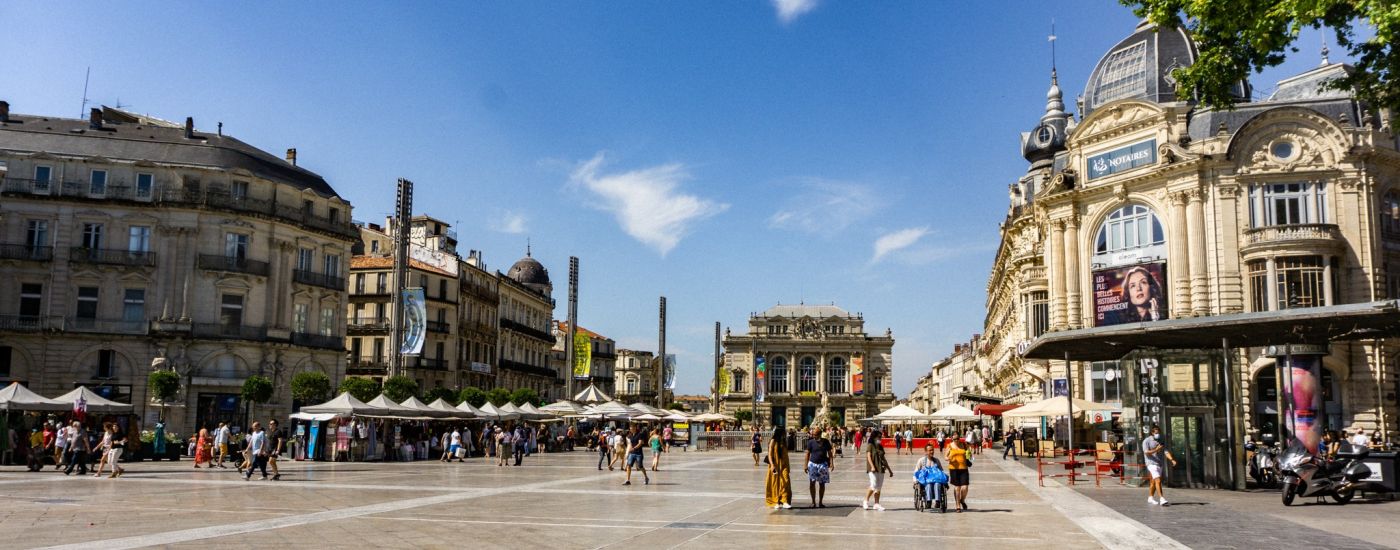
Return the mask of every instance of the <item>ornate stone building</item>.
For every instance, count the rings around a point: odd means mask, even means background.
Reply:
[[[41,394],[56,395],[83,384],[112,399],[134,404],[148,427],[159,411],[145,391],[153,363],[170,367],[182,376],[182,392],[170,410],[168,430],[181,434],[225,420],[241,424],[244,407],[239,396],[242,383],[251,373],[272,377],[276,391],[270,403],[252,408],[255,417],[284,416],[293,408],[288,381],[297,371],[320,370],[337,383],[345,370],[343,311],[346,303],[345,271],[357,230],[350,222],[350,206],[320,176],[297,166],[294,148],[282,159],[221,133],[198,132],[189,118],[183,126],[110,108],[93,109],[88,120],[11,114],[7,103],[0,102],[0,263],[6,276],[0,282],[0,382],[20,381]]]
[[[617,352],[615,389],[613,388],[615,399],[627,404],[639,402],[657,406],[657,392],[660,385],[658,381],[658,370],[654,352],[619,349]]]
[[[574,380],[573,386],[575,394],[592,384],[606,393],[613,392],[616,380],[615,373],[618,356],[615,340],[579,326],[576,332],[588,338],[590,343],[590,364],[589,373],[586,378]],[[552,325],[555,342],[552,351],[553,360],[560,366],[561,377],[569,375],[573,370],[567,366],[567,355],[565,347],[568,333],[568,321],[554,321]]]
[[[854,426],[857,419],[869,417],[892,406],[895,400],[891,390],[893,336],[887,329],[883,335],[867,335],[863,315],[849,313],[836,306],[778,305],[762,313],[752,314],[745,335],[732,335],[727,330],[723,340],[724,354],[719,390],[722,395],[720,412],[733,415],[736,411],[752,409],[757,396],[758,420],[764,424],[795,427],[811,425],[824,405],[847,425]],[[764,366],[760,396],[754,394],[756,365],[761,362]]]
[[[546,399],[563,399],[563,367],[553,359],[552,350],[556,342],[551,330],[555,303],[552,297],[552,286],[546,268],[528,254],[519,260],[505,274],[497,273],[499,284],[499,338],[497,352],[499,372],[496,380],[499,387],[514,389],[530,388]]]
[[[458,332],[460,348],[460,362],[458,387],[489,388],[495,386],[499,370],[496,364],[497,343],[499,336],[499,280],[496,275],[487,270],[480,251],[472,250],[460,266],[459,284],[461,291]]]

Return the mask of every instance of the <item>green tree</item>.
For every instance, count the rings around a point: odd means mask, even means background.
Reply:
[[[357,377],[347,377],[341,383],[339,387],[339,392],[343,393],[348,392],[353,397],[361,401],[368,401],[374,399],[378,394],[380,390],[380,384],[372,379]]]
[[[302,371],[293,376],[290,383],[292,397],[296,400],[308,403],[317,403],[328,398],[331,390],[331,382],[327,375],[319,371]]]
[[[1198,98],[1206,105],[1220,109],[1231,108],[1234,100],[1229,88],[1252,74],[1282,63],[1286,52],[1297,52],[1296,41],[1302,28],[1326,26],[1333,32],[1337,43],[1353,58],[1354,73],[1328,83],[1329,88],[1354,91],[1357,97],[1373,106],[1400,110],[1400,51],[1400,2],[1361,0],[1119,0],[1141,17],[1145,17],[1162,28],[1186,27],[1198,43],[1199,56],[1196,62],[1175,72],[1178,96],[1183,99]],[[1363,25],[1375,34],[1369,39],[1363,39],[1357,33]]]
[[[743,410],[738,410],[734,413],[734,417],[739,421],[740,426],[742,426],[744,422],[753,421],[753,411],[748,409],[741,409]]]
[[[385,379],[383,386],[383,393],[389,399],[395,402],[401,402],[418,394],[419,388],[417,382],[407,376],[397,375]]]
[[[672,402],[665,407],[670,410],[681,411],[685,411],[685,405],[679,402]]]
[[[487,393],[481,389],[476,387],[468,387],[460,391],[458,403],[464,402],[468,403],[474,407],[482,407],[487,401]]]
[[[443,387],[435,387],[425,393],[423,400],[430,403],[440,399],[455,406],[460,402],[458,392],[452,389]]]
[[[486,397],[489,402],[498,407],[503,405],[506,403],[511,401],[511,391],[504,388],[493,388],[487,392]]]
[[[180,386],[180,375],[172,370],[154,370],[148,377],[148,388],[154,398],[161,402],[161,411],[160,420],[164,421],[167,407],[166,402],[172,399],[178,394]]]
[[[251,425],[251,418],[250,413],[252,403],[262,404],[268,402],[272,397],[274,393],[274,387],[272,381],[265,376],[257,375],[253,375],[246,378],[241,391],[241,396],[244,401],[245,409],[245,425]]]
[[[528,403],[539,404],[539,399],[538,393],[533,389],[527,388],[520,388],[510,392],[510,402],[518,406]]]

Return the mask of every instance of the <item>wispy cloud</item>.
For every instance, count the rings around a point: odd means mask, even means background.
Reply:
[[[528,218],[523,214],[515,211],[507,210],[497,216],[492,220],[490,225],[493,230],[498,232],[510,234],[522,234],[528,232]]]
[[[627,234],[665,255],[677,245],[695,223],[725,211],[730,205],[687,194],[680,190],[680,184],[691,178],[684,165],[677,163],[667,164],[617,173],[602,173],[604,154],[600,152],[591,159],[579,165],[571,174],[571,182],[582,185],[602,200],[601,209],[612,213]]]
[[[803,181],[803,190],[786,199],[780,208],[768,218],[768,223],[771,228],[801,231],[811,233],[827,233],[844,229],[853,223],[872,215],[881,203],[871,187],[863,184],[814,179]]]
[[[877,263],[892,253],[908,248],[930,233],[930,227],[909,228],[884,234],[874,241],[874,253],[870,263]]]
[[[776,11],[779,19],[783,24],[788,24],[800,16],[814,9],[818,5],[818,0],[770,0]]]

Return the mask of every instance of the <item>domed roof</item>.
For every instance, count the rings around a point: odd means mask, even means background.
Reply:
[[[507,273],[507,276],[519,283],[527,285],[535,285],[552,286],[549,278],[547,269],[539,262],[531,257],[528,251],[526,256],[514,263]]]
[[[1161,29],[1144,19],[1131,35],[1119,42],[1102,57],[1091,74],[1085,88],[1081,115],[1086,117],[1094,110],[1112,101],[1133,98],[1159,103],[1176,101],[1176,81],[1170,74],[1176,69],[1191,65],[1198,57],[1196,45],[1183,26],[1170,29]],[[1236,83],[1235,96],[1248,99],[1246,82]]]
[[[1022,134],[1022,155],[1034,165],[1038,162],[1052,159],[1057,152],[1065,150],[1065,145],[1069,129],[1069,116],[1064,110],[1061,90],[1058,85],[1056,72],[1052,68],[1051,85],[1047,93],[1046,111],[1039,123],[1031,132]]]

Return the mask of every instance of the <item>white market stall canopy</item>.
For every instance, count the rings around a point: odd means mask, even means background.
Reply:
[[[436,418],[446,418],[460,413],[459,411],[454,414],[450,415],[440,410],[431,408],[427,405],[423,403],[415,397],[411,396],[399,404],[404,407],[416,411],[417,415]]]
[[[544,411],[537,407],[532,403],[527,402],[519,407],[521,413],[532,419],[540,420],[555,419],[554,415]]]
[[[383,409],[377,408],[360,401],[346,392],[326,402],[316,405],[302,407],[300,412],[311,414],[333,414],[339,416],[370,415],[383,414]]]
[[[495,420],[512,420],[519,419],[521,414],[502,410],[491,403],[487,402],[479,409],[478,416],[484,418]]]
[[[979,419],[979,416],[973,411],[959,404],[951,404],[936,411],[932,414],[927,416],[933,419],[939,420],[960,421],[974,421]]]
[[[613,400],[594,385],[590,384],[591,385],[576,395],[573,400],[578,402],[587,404],[598,403],[605,403]]]
[[[1027,417],[1046,417],[1067,416],[1069,412],[1070,400],[1065,396],[1058,396],[1029,404],[1003,413],[1004,417],[1022,418]],[[1077,398],[1072,399],[1074,414],[1077,416],[1086,411],[1103,411],[1116,409],[1111,405],[1092,402]]]
[[[562,416],[582,414],[586,410],[584,406],[576,402],[567,400],[563,400],[543,406],[540,410]]]
[[[900,404],[874,416],[873,419],[886,423],[906,423],[927,422],[933,420],[930,416],[904,404]]]
[[[0,391],[0,410],[60,411],[71,410],[73,405],[46,398],[21,385],[16,381],[9,386]]]
[[[428,418],[421,412],[401,405],[391,400],[385,394],[381,394],[366,404],[377,408],[381,412],[369,414],[365,416],[376,416],[390,418],[411,419]]]
[[[439,398],[433,402],[427,405],[428,408],[440,411],[449,415],[455,418],[467,418],[472,416],[471,412],[453,407],[452,405],[441,398]]]
[[[299,412],[289,415],[289,418],[293,420],[316,421],[318,422],[330,420],[339,416],[341,416],[333,413],[314,413]]]
[[[81,399],[85,404],[87,412],[94,413],[130,413],[135,408],[131,405],[112,401],[102,397],[83,385],[71,391],[52,400],[64,404],[71,410],[76,402]]]

